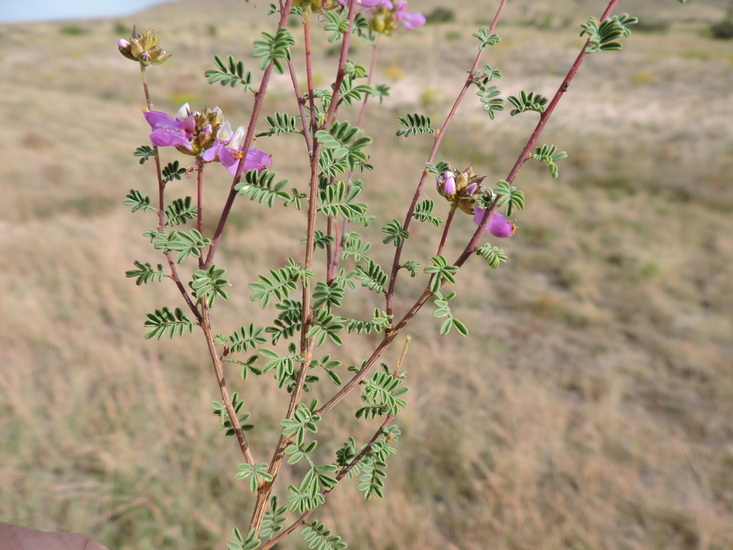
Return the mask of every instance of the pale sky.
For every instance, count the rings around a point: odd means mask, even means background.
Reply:
[[[127,15],[168,0],[0,0],[0,22],[59,20],[68,19],[110,17]]]

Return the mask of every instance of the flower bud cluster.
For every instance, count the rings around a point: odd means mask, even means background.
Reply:
[[[488,190],[480,185],[486,176],[475,174],[471,165],[462,171],[451,169],[445,171],[437,177],[436,186],[439,194],[467,214],[472,215],[475,223],[479,226],[483,220],[485,212],[481,198]],[[503,215],[494,211],[485,230],[497,237],[510,237],[516,232],[516,225]]]
[[[171,56],[160,47],[157,33],[150,29],[140,36],[133,27],[133,31],[128,40],[124,39],[118,39],[118,48],[122,55],[128,59],[139,62],[144,66],[155,65],[161,64]]]
[[[444,197],[450,202],[455,202],[460,209],[468,214],[473,214],[475,202],[485,189],[479,186],[486,176],[480,175],[476,175],[473,170],[472,166],[469,166],[461,172],[453,169],[448,170],[439,176],[436,183],[439,194]]]

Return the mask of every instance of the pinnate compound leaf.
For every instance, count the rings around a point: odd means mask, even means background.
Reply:
[[[496,192],[499,196],[497,206],[506,206],[506,215],[510,217],[513,216],[515,210],[522,210],[525,205],[525,196],[523,192],[504,180],[500,180],[496,185]]]
[[[238,466],[239,472],[235,475],[235,479],[239,480],[244,479],[249,479],[249,488],[252,493],[256,492],[259,484],[269,482],[273,479],[272,475],[268,473],[268,463],[260,463],[253,466],[248,463],[242,463]]]
[[[548,102],[547,98],[535,92],[528,92],[521,90],[519,96],[509,96],[507,100],[514,106],[514,110],[510,111],[510,116],[514,116],[520,113],[528,111],[535,111],[539,113],[544,113]]]
[[[192,197],[188,196],[184,198],[175,199],[165,210],[165,217],[168,225],[178,225],[185,224],[187,221],[196,217],[198,210],[197,206],[192,204]]]
[[[141,165],[148,161],[150,158],[155,156],[155,149],[147,145],[145,145],[137,148],[133,154],[133,156],[141,158],[139,162]]]
[[[407,402],[399,396],[407,392],[408,388],[402,385],[403,377],[387,372],[375,372],[364,384],[364,388],[361,395],[361,399],[367,406],[356,410],[356,418],[371,418],[388,414],[393,416],[397,416],[400,409],[407,407]]]
[[[156,270],[149,262],[143,263],[139,261],[134,261],[134,264],[137,269],[126,271],[125,275],[129,278],[136,278],[136,284],[138,286],[152,282],[161,282],[164,277],[170,276],[163,272],[163,268],[162,264],[158,264]]]
[[[249,288],[254,291],[250,298],[253,301],[259,301],[262,308],[266,307],[272,299],[277,300],[282,300],[288,297],[289,293],[297,289],[297,284],[298,276],[290,266],[285,266],[276,270],[269,270],[269,276],[258,276],[258,281],[249,284]]]
[[[475,32],[472,36],[478,38],[480,42],[479,50],[483,50],[489,46],[493,46],[499,43],[500,39],[498,35],[494,34],[490,34],[489,28],[482,26],[476,34]]]
[[[362,286],[366,287],[378,293],[385,293],[386,291],[385,285],[387,284],[388,276],[381,266],[369,258],[366,258],[365,264],[356,265],[357,275],[357,279],[362,280]]]
[[[320,204],[318,211],[325,215],[334,217],[341,216],[349,220],[362,216],[367,212],[367,205],[364,203],[358,203],[354,201],[362,190],[361,186],[353,185],[349,189],[342,180],[334,183],[326,186],[320,190]]]
[[[449,265],[447,259],[442,255],[431,257],[432,266],[427,267],[424,269],[425,273],[432,274],[433,276],[430,281],[430,291],[436,294],[444,283],[455,284],[456,280],[455,275],[459,269],[459,266]]]
[[[336,345],[342,345],[344,340],[337,334],[345,329],[344,324],[346,319],[340,316],[336,316],[325,310],[322,310],[313,316],[313,322],[312,326],[308,332],[307,337],[315,339],[316,346],[321,346],[325,343],[327,338]]]
[[[157,233],[154,246],[157,249],[163,250],[165,254],[175,251],[179,253],[176,258],[176,263],[181,263],[190,255],[196,258],[201,257],[201,249],[211,244],[211,239],[205,238],[197,229],[191,229],[188,233],[186,232],[173,230],[169,235],[162,231]]]
[[[212,58],[217,68],[213,70],[206,70],[205,75],[209,84],[219,83],[223,86],[229,85],[230,87],[242,86],[245,92],[252,90],[251,81],[252,83],[252,75],[251,71],[245,71],[243,61],[237,60],[232,55],[228,56],[226,63],[220,56],[216,55]]]
[[[229,350],[232,353],[255,350],[262,344],[266,343],[266,339],[261,334],[265,328],[255,326],[252,322],[247,325],[242,326],[233,333],[228,339]]]
[[[387,225],[382,228],[382,232],[387,235],[383,240],[383,244],[389,244],[390,242],[396,247],[400,247],[409,236],[409,232],[402,229],[401,223],[397,220],[391,220]]]
[[[406,137],[421,134],[428,134],[433,135],[437,132],[432,127],[432,121],[429,117],[415,113],[416,114],[408,114],[404,117],[399,117],[397,120],[399,124],[403,126],[403,129],[398,130],[396,133],[397,136],[402,136]]]
[[[420,202],[416,205],[413,217],[422,222],[428,222],[432,224],[436,227],[440,226],[443,222],[443,218],[431,215],[434,208],[434,201],[427,199]]]
[[[306,492],[302,491],[297,487],[291,486],[288,489],[289,494],[287,499],[290,503],[290,510],[297,513],[302,514],[321,505],[325,502],[325,498],[319,493],[314,496]]]
[[[286,205],[292,203],[293,199],[289,193],[282,189],[290,182],[286,178],[274,184],[275,173],[266,169],[259,171],[255,168],[246,172],[244,176],[244,180],[236,185],[235,188],[240,194],[248,196],[252,201],[256,201],[261,204],[265,203],[268,207],[273,208],[276,198],[283,201]]]
[[[123,202],[123,205],[132,207],[132,211],[133,213],[141,209],[145,212],[151,210],[156,213],[158,209],[151,205],[151,198],[148,196],[143,196],[141,192],[137,190],[131,189]]]
[[[504,250],[493,246],[488,243],[486,243],[479,248],[476,252],[477,254],[486,260],[490,267],[495,269],[499,267],[500,264],[507,261],[507,256]]]
[[[567,158],[568,154],[564,151],[557,152],[557,146],[546,144],[536,148],[535,153],[531,154],[529,157],[545,164],[550,171],[553,178],[557,178],[559,175],[559,170],[556,161]]]
[[[266,511],[259,534],[263,537],[268,537],[281,531],[286,520],[285,514],[287,511],[287,506],[278,506],[278,496],[272,496],[270,503],[270,508]]]
[[[291,58],[290,46],[294,45],[295,41],[292,35],[288,29],[284,27],[279,27],[275,35],[265,32],[262,33],[262,39],[255,41],[252,55],[257,58],[260,58],[260,68],[265,69],[271,62],[276,71],[280,74],[285,73],[285,61],[289,61]]]
[[[207,270],[198,270],[194,273],[191,287],[194,291],[194,295],[198,300],[205,299],[208,307],[213,306],[216,298],[220,297],[225,300],[228,300],[228,295],[224,287],[230,286],[228,280],[222,277],[226,270],[213,265]]]
[[[321,523],[317,521],[313,521],[304,527],[302,531],[302,536],[309,549],[324,550],[342,550],[347,548],[347,544],[341,541],[341,537],[334,535],[331,530],[326,528],[325,524]]]
[[[151,329],[145,334],[145,338],[149,339],[154,337],[159,340],[164,336],[172,337],[182,335],[185,331],[192,332],[195,325],[182,311],[179,307],[172,311],[167,307],[160,309],[156,309],[154,313],[146,314],[145,326]]]
[[[301,130],[298,125],[298,117],[285,113],[278,112],[273,115],[268,115],[266,119],[269,129],[269,133],[272,135],[278,135],[286,133],[301,133]]]
[[[631,33],[629,26],[638,23],[638,18],[624,14],[609,17],[601,22],[597,19],[593,17],[589,18],[586,23],[581,25],[582,30],[580,36],[588,35],[588,44],[586,48],[586,53],[593,53],[603,51],[614,51],[623,49],[623,45],[620,41],[621,38],[628,37]]]
[[[168,164],[162,169],[163,180],[162,180],[164,184],[168,183],[174,180],[181,180],[183,175],[187,174],[187,169],[180,167],[179,161],[175,161]]]

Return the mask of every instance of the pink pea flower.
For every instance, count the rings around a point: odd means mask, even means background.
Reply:
[[[147,111],[143,113],[146,120],[153,130],[150,135],[151,142],[155,145],[160,147],[173,146],[180,146],[190,151],[192,148],[191,141],[194,136],[195,126],[195,115],[191,113],[187,103],[178,112],[179,118],[174,118],[166,113],[159,111]]]
[[[245,131],[243,127],[238,127],[236,131],[232,132],[230,123],[226,120],[222,125],[217,134],[217,138],[213,146],[205,150],[201,156],[201,159],[206,162],[211,162],[218,159],[225,168],[233,175],[237,172],[238,163],[242,156],[241,148],[245,135]],[[253,169],[261,171],[267,166],[271,165],[272,159],[269,155],[257,149],[250,148],[245,159],[243,169],[243,173]]]
[[[511,237],[516,231],[516,225],[503,215],[499,213],[494,212],[490,219],[486,229],[489,233],[496,237],[504,238],[505,237]],[[475,207],[473,221],[478,225],[480,224],[485,213],[485,209]]]

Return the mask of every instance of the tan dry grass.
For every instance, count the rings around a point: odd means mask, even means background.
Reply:
[[[517,237],[506,244],[512,262],[493,274],[477,263],[466,266],[455,312],[473,331],[473,339],[440,338],[428,311],[415,325],[409,358],[410,408],[401,420],[400,454],[391,462],[387,499],[366,503],[348,486],[338,490],[322,517],[356,548],[724,549],[733,546],[733,411],[731,287],[731,136],[727,105],[731,44],[707,41],[698,32],[721,15],[722,2],[697,3],[681,10],[664,1],[626,4],[673,23],[667,35],[635,33],[622,55],[595,57],[577,80],[545,137],[570,153],[557,183],[532,168],[517,180],[530,197]],[[90,33],[75,37],[60,34],[58,23],[2,27],[2,116],[16,130],[0,133],[4,209],[0,218],[0,318],[7,320],[0,331],[0,518],[24,524],[89,532],[113,548],[222,548],[232,525],[243,524],[248,496],[232,479],[239,456],[219,435],[208,405],[217,395],[200,340],[158,344],[141,339],[143,313],[177,301],[171,287],[137,288],[122,275],[134,258],[155,261],[143,239],[129,241],[128,231],[141,235],[149,222],[119,205],[129,187],[153,188],[128,151],[144,141],[145,126],[136,111],[141,105],[133,68],[115,52],[111,22],[81,23]],[[236,93],[207,87],[200,76],[214,52],[238,54],[265,17],[241,3],[220,2],[202,12],[196,2],[153,9],[135,21],[159,29],[175,58],[151,77],[160,108],[173,109],[183,96],[203,98],[244,120]],[[222,252],[233,279],[233,310],[218,321],[223,333],[247,321],[266,323],[268,316],[248,305],[246,278],[297,253],[290,242],[298,223],[241,202]],[[550,94],[579,44],[575,31],[558,26],[538,33],[527,23],[551,5],[536,1],[530,15],[525,4],[509,4],[503,44],[491,54],[505,75],[499,86],[511,94],[525,85]],[[473,44],[452,42],[450,31],[487,16],[465,8],[456,25],[423,30],[400,38],[396,53],[386,51],[378,74],[395,75],[431,51],[428,79],[437,107],[449,100],[444,81],[459,77]],[[503,178],[532,120],[492,123],[473,115],[463,118],[446,143],[445,158]],[[367,129],[379,138],[374,157],[387,158],[370,181],[376,211],[387,220],[397,215],[424,157],[425,143],[389,141],[390,113],[376,111]],[[255,393],[243,388],[259,427],[253,434],[262,461],[264,442],[272,443],[282,399],[271,383]],[[407,75],[394,83],[395,97],[386,109],[398,114],[419,110],[424,84]],[[278,171],[298,181],[294,139],[274,150]],[[434,238],[418,229],[409,254],[417,258],[434,248]],[[337,443],[345,437],[344,411],[321,428]],[[227,186],[225,177],[214,178],[212,206]],[[363,341],[348,348],[354,362],[369,350]],[[576,2],[557,8],[576,24]],[[251,242],[269,241],[276,253],[252,250]],[[272,110],[290,108],[284,90]],[[534,51],[533,39],[560,46]],[[216,24],[218,46],[206,32]]]

